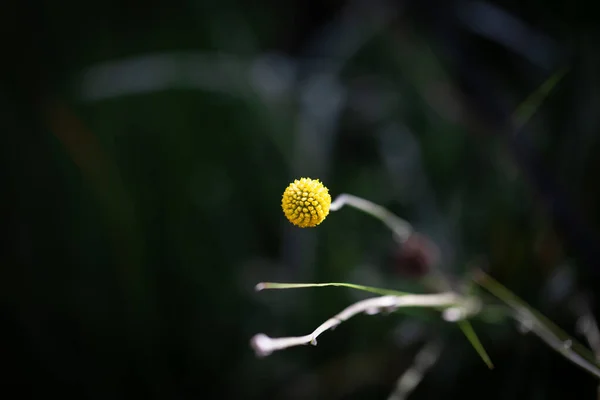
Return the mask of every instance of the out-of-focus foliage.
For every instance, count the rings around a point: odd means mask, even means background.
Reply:
[[[388,231],[372,218],[350,210],[337,211],[315,229],[303,230],[290,225],[281,212],[281,194],[291,180],[302,175],[322,179],[333,197],[346,191],[388,207],[411,223],[439,249],[440,268],[458,283],[472,265],[481,267],[583,343],[576,326],[582,315],[597,315],[600,207],[598,187],[600,33],[585,4],[570,2],[399,1],[259,2],[224,1],[22,2],[14,0],[3,3],[6,48],[0,97],[2,204],[5,249],[1,254],[0,290],[6,391],[16,388],[20,398],[48,396],[87,398],[386,399],[422,344],[436,338],[444,344],[439,359],[413,393],[411,399],[459,398],[528,399],[594,398],[598,382],[510,323],[476,321],[475,328],[496,367],[490,372],[455,325],[442,322],[434,312],[422,310],[382,317],[357,317],[321,339],[318,347],[297,348],[257,360],[248,342],[257,331],[276,336],[305,334],[358,296],[347,289],[254,293],[254,285],[261,281],[310,282],[342,281],[422,293],[432,289],[406,270],[420,260],[401,258]],[[530,94],[564,67],[567,72],[521,130],[513,129],[513,114]]]

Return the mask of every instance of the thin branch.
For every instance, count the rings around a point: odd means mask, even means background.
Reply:
[[[576,298],[576,303],[575,305],[578,311],[581,315],[577,322],[577,329],[586,339],[595,356],[596,360],[600,360],[600,329],[587,301],[581,295]]]
[[[593,351],[596,361],[600,361],[600,329],[587,300],[580,294],[574,300],[574,306],[581,315],[577,321],[576,325],[577,329],[586,339],[591,350]],[[600,400],[600,385],[598,385],[596,389],[597,394],[596,398]]]
[[[414,390],[422,380],[425,374],[438,360],[442,349],[442,343],[438,340],[434,340],[427,344],[419,351],[415,357],[413,365],[402,374],[398,380],[395,390],[387,400],[405,400]]]
[[[404,242],[409,238],[413,231],[412,226],[406,221],[400,218],[385,208],[362,198],[348,194],[341,194],[330,204],[330,211],[337,211],[346,205],[357,209],[377,218],[390,228],[396,237],[400,242]]]
[[[251,345],[258,356],[265,356],[269,355],[273,352],[291,347],[310,344],[317,345],[317,337],[327,330],[335,328],[342,322],[347,320],[358,314],[364,313],[371,315],[384,311],[390,312],[401,307],[441,307],[445,308],[450,307],[463,306],[467,309],[474,309],[469,304],[470,300],[451,292],[446,293],[432,294],[411,294],[400,296],[390,295],[371,298],[357,302],[348,307],[338,314],[324,322],[311,333],[304,336],[292,337],[272,338],[262,333],[254,336],[251,340]]]
[[[591,313],[586,313],[580,317],[579,321],[581,332],[586,338],[590,347],[594,352],[596,358],[600,360],[600,331],[597,323],[595,319]]]

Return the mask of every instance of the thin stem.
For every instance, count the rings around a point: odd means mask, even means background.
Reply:
[[[403,373],[398,380],[394,391],[387,400],[405,400],[414,390],[422,380],[427,371],[434,365],[439,358],[442,348],[442,344],[440,340],[435,340],[426,344],[416,355],[412,366]]]
[[[381,221],[390,228],[396,237],[400,242],[404,242],[409,238],[413,231],[412,226],[406,221],[400,218],[385,208],[362,198],[348,194],[341,194],[330,204],[330,211],[336,211],[347,205],[373,216]]]
[[[318,336],[324,332],[337,326],[342,322],[347,320],[360,313],[376,314],[382,311],[392,311],[401,307],[453,307],[469,301],[452,292],[432,294],[410,294],[402,296],[389,295],[366,299],[355,303],[317,327],[312,333],[304,336],[292,337],[272,338],[264,334],[257,334],[251,340],[251,344],[258,356],[266,356],[275,351],[291,347],[309,344],[316,345]]]
[[[260,282],[255,287],[256,292],[268,289],[286,289],[303,288],[326,287],[345,287],[381,295],[392,295],[401,296],[409,293],[399,291],[354,284],[348,283],[338,283],[334,282],[326,283],[288,283],[266,282]]]
[[[527,330],[531,331],[549,346],[571,362],[599,378],[600,378],[600,367],[597,363],[594,357],[587,348],[570,337],[557,326],[540,313],[531,308],[522,300],[498,282],[480,270],[476,278],[476,282],[508,305],[514,312],[513,317]]]
[[[590,307],[585,299],[581,295],[576,298],[577,304],[576,308],[581,315],[577,322],[577,329],[586,339],[590,348],[593,352],[596,360],[600,361],[600,330],[597,322],[591,311]]]
[[[588,360],[576,351],[572,349],[574,342],[570,339],[561,340],[553,331],[546,326],[532,313],[528,310],[524,309],[519,309],[514,316],[516,320],[528,328],[537,336],[548,345],[571,362],[599,378],[600,378],[600,370],[598,366]]]

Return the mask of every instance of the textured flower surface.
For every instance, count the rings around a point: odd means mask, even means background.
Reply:
[[[326,187],[318,180],[308,178],[302,178],[294,181],[287,187],[282,197],[282,208],[286,217],[293,224],[301,228],[314,227],[320,224],[328,215],[331,202],[331,198]]]

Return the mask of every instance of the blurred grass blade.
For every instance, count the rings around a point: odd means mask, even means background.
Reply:
[[[299,288],[322,287],[345,287],[368,292],[381,295],[391,295],[402,296],[407,294],[407,293],[394,290],[390,290],[366,286],[347,283],[296,283],[298,284],[290,283],[261,282],[255,286],[257,291],[268,289],[292,289]]]
[[[591,351],[566,333],[546,317],[531,307],[516,295],[498,282],[480,270],[475,280],[484,288],[505,303],[515,311],[515,318],[522,323],[527,322],[531,331],[552,348],[560,354],[575,364],[584,369],[596,377],[600,378],[600,367]]]
[[[471,344],[476,351],[489,369],[493,369],[494,366],[490,358],[469,321],[465,320],[460,320],[458,324],[460,328]]]
[[[518,129],[522,128],[531,118],[552,90],[568,72],[568,68],[565,67],[561,69],[549,78],[534,92],[523,102],[518,106],[512,117],[515,128]]]

